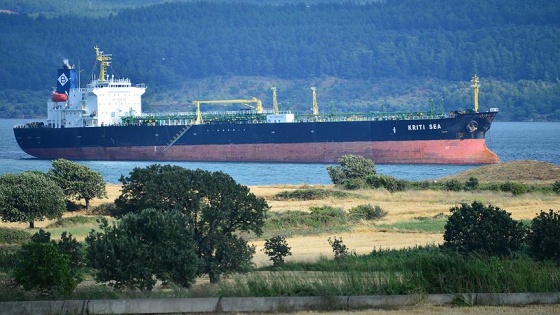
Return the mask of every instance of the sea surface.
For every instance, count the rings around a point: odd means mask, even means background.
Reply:
[[[230,175],[239,183],[245,185],[307,184],[331,184],[326,167],[332,164],[259,163],[185,162],[170,162],[90,161],[77,161],[96,171],[100,172],[109,183],[118,183],[121,175],[127,176],[136,166],[142,168],[155,163],[179,165],[186,168],[213,171],[222,171]],[[560,122],[494,122],[486,137],[488,147],[500,157],[502,162],[517,160],[534,160],[545,161],[560,165]],[[14,119],[0,119],[0,174],[11,173],[18,173],[23,171],[34,170],[45,172],[51,168],[51,162],[47,160],[39,160],[28,155],[19,148],[14,137],[12,130],[13,125],[24,123],[30,120]],[[380,173],[408,180],[432,180],[464,171],[478,166],[476,165],[461,166],[449,165],[376,165],[376,169]]]

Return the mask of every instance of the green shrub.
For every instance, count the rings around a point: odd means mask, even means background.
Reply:
[[[352,190],[365,189],[369,188],[369,186],[364,178],[352,178],[346,180],[342,183],[342,187],[345,189]]]
[[[292,191],[284,191],[277,194],[274,197],[275,200],[319,200],[324,199],[330,197],[341,198],[345,198],[351,196],[351,194],[344,192],[334,190],[322,189],[306,188],[308,189],[300,189]]]
[[[21,244],[26,242],[30,240],[32,236],[28,233],[22,230],[6,228],[4,227],[0,227],[0,244]]]
[[[523,194],[527,192],[527,188],[524,184],[513,182],[505,182],[500,185],[500,190],[506,192],[510,192],[515,196]]]
[[[462,183],[455,179],[451,179],[451,180],[445,182],[444,185],[444,189],[447,191],[460,191],[464,188]]]
[[[268,258],[273,262],[273,266],[277,267],[284,264],[284,257],[292,255],[291,250],[286,241],[284,237],[278,235],[266,240],[265,241],[264,248],[263,250],[266,255],[270,257]]]
[[[369,204],[359,205],[350,209],[348,215],[348,217],[354,220],[376,220],[382,218],[387,215],[387,211],[384,211],[381,207],[377,205],[373,206]]]
[[[338,161],[340,166],[328,166],[327,170],[333,184],[338,185],[344,185],[346,181],[354,179],[360,179],[364,180],[368,176],[376,173],[375,166],[373,161],[360,156],[348,155],[343,155]],[[357,187],[353,184],[348,184],[352,187]]]
[[[407,185],[407,181],[398,179],[394,177],[386,175],[379,175],[375,174],[367,177],[366,182],[370,188],[386,188],[389,192],[404,191]]]
[[[525,229],[522,223],[512,219],[510,214],[499,208],[491,205],[485,206],[482,203],[474,201],[471,205],[465,204],[450,209],[451,214],[445,226],[444,241],[442,248],[458,252],[464,254],[476,253],[493,256],[510,256],[521,247],[522,242],[525,233]]]
[[[560,194],[560,180],[556,181],[552,186],[552,191],[556,193],[556,194]]]
[[[560,264],[560,212],[556,212],[550,208],[549,212],[542,211],[533,219],[527,236],[528,250],[530,255],[538,260],[551,259],[556,261],[559,266]]]
[[[469,179],[465,182],[464,186],[465,190],[473,191],[477,189],[479,185],[479,182],[477,178],[475,177],[469,177]]]
[[[329,243],[332,248],[335,255],[335,259],[343,259],[347,257],[352,254],[348,249],[346,245],[343,242],[342,238],[339,238],[335,237],[331,239],[329,236],[328,241]]]
[[[20,249],[17,256],[17,264],[14,271],[14,280],[27,291],[35,291],[42,295],[57,297],[64,297],[69,295],[76,287],[80,280],[74,277],[71,270],[71,265],[70,258],[66,255],[60,252],[56,244],[52,242],[29,242]]]

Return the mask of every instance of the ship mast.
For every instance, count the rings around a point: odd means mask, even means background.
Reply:
[[[279,111],[277,99],[277,91],[276,87],[272,87],[273,95],[273,112],[276,116],[277,115]]]
[[[96,51],[96,60],[100,62],[99,82],[100,80],[101,82],[105,81],[105,78],[106,74],[105,71],[106,67],[110,66],[111,55],[109,54],[103,54],[103,51],[100,51],[98,46],[93,47]]]
[[[312,93],[312,109],[313,115],[319,115],[319,110],[317,100],[316,87],[311,87]]]
[[[470,86],[474,88],[473,89],[474,95],[473,94],[474,107],[474,111],[477,112],[478,112],[478,105],[479,107],[478,101],[479,87],[480,87],[479,83],[479,79],[476,74],[475,74],[471,81],[473,84]]]

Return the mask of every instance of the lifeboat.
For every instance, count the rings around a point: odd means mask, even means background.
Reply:
[[[66,94],[54,92],[52,97],[52,101],[57,102],[63,102],[67,101],[67,96]]]

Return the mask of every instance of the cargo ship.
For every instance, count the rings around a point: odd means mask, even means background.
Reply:
[[[495,107],[483,113],[478,111],[479,78],[475,75],[472,80],[474,109],[441,113],[436,113],[433,107],[428,112],[396,113],[381,112],[337,114],[319,114],[315,87],[312,90],[311,114],[299,114],[279,110],[276,99],[276,89],[272,87],[273,101],[272,110],[264,110],[261,101],[255,98],[227,100],[195,100],[191,111],[168,113],[142,113],[141,98],[147,88],[145,84],[132,84],[129,79],[117,78],[106,73],[113,57],[95,46],[95,53],[100,73],[83,87],[79,86],[78,71],[65,60],[62,68],[58,70],[57,87],[47,105],[48,116],[45,121],[31,122],[14,126],[14,135],[21,149],[30,155],[42,159],[160,161],[290,162],[297,163],[335,163],[341,156],[351,154],[365,157],[379,164],[487,164],[500,162],[498,156],[486,147],[485,136],[498,112]],[[200,109],[208,104],[228,104],[235,103],[250,106],[245,110],[211,112]]]

